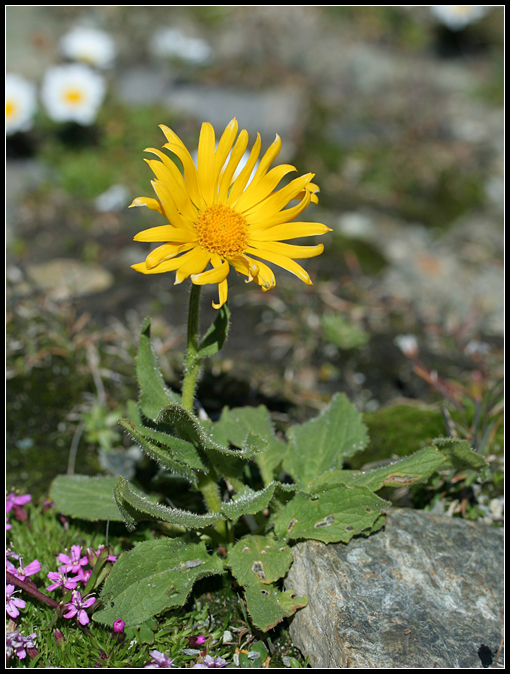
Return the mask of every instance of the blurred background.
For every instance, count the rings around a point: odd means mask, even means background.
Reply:
[[[207,366],[198,394],[205,411],[215,419],[224,405],[267,404],[278,428],[313,416],[336,391],[344,391],[365,415],[372,441],[364,463],[414,451],[437,435],[461,435],[498,464],[502,453],[503,271],[503,6],[370,6],[9,7],[7,11],[6,196],[7,271],[8,483],[40,495],[55,474],[70,471],[93,473],[101,469],[130,476],[140,464],[137,450],[125,444],[116,424],[137,398],[133,361],[143,317],[152,315],[155,345],[167,383],[178,391],[185,336],[189,282],[173,287],[174,274],[142,276],[129,267],[145,259],[149,246],[132,241],[138,231],[163,224],[157,212],[126,208],[136,196],[152,196],[151,171],[143,161],[145,147],[161,148],[165,140],[157,124],[169,125],[191,149],[196,147],[201,123],[211,121],[218,135],[233,117],[250,132],[250,145],[260,131],[264,151],[279,133],[284,144],[277,163],[292,163],[300,174],[312,171],[321,190],[319,206],[309,208],[304,217],[330,225],[334,232],[322,237],[324,255],[303,262],[315,284],[310,287],[279,269],[276,288],[268,293],[231,275],[229,296],[232,324],[226,347]],[[206,327],[214,316],[215,287],[204,287],[202,326]]]

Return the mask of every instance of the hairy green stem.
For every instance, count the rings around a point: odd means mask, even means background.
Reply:
[[[188,320],[187,347],[184,364],[184,377],[182,389],[182,405],[188,410],[193,413],[194,400],[197,381],[200,372],[201,360],[198,355],[199,308],[200,300],[201,286],[192,284],[190,296]]]
[[[197,382],[201,368],[201,359],[198,352],[199,336],[199,310],[201,286],[192,284],[191,289],[189,305],[187,340],[187,347],[184,364],[184,376],[182,390],[182,404],[189,412],[194,413],[194,401]],[[198,486],[203,496],[209,512],[221,512],[221,499],[218,486],[214,479],[209,475],[204,475],[199,478]],[[218,521],[214,527],[225,541],[227,538],[227,526],[225,521]]]

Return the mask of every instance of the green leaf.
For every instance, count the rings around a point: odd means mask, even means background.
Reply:
[[[277,483],[272,483],[265,488],[259,491],[254,491],[247,486],[235,495],[234,500],[221,504],[221,511],[230,519],[235,521],[244,514],[254,514],[263,510],[267,507],[273,495]]]
[[[445,467],[453,467],[461,470],[465,469],[482,470],[486,468],[487,464],[484,458],[472,450],[467,440],[455,438],[439,438],[432,441],[434,446],[445,456],[446,460]]]
[[[283,468],[290,474],[301,489],[306,490],[315,479],[324,473],[341,468],[343,461],[365,447],[368,440],[366,428],[362,420],[362,416],[350,402],[344,394],[337,394],[332,399],[327,408],[316,418],[302,425],[291,427],[288,432],[289,444],[283,463]]]
[[[136,545],[134,549],[121,555],[114,565],[110,574],[105,582],[101,597],[106,607],[103,611],[94,613],[93,620],[110,626],[121,616],[127,627],[145,622],[149,618],[172,607],[184,605],[194,583],[199,579],[205,576],[224,573],[223,565],[218,556],[211,556],[207,551],[204,543],[192,543],[180,538],[143,542]]]
[[[177,526],[193,529],[201,529],[226,518],[220,513],[211,513],[200,515],[191,512],[165,506],[152,502],[133,491],[126,479],[120,476],[114,488],[115,499],[124,519],[127,529],[132,531],[140,519],[147,519],[144,515],[149,515]]]
[[[413,455],[397,461],[380,468],[364,472],[357,471],[339,470],[327,472],[315,479],[310,486],[309,491],[316,493],[329,486],[343,483],[349,486],[355,485],[368,487],[372,491],[376,491],[384,487],[398,487],[424,481],[438,468],[446,462],[443,454],[433,447],[427,447],[420,450]]]
[[[288,546],[269,537],[248,535],[242,538],[228,553],[228,563],[236,580],[243,586],[262,583],[269,584],[285,576],[293,561],[291,550]]]
[[[205,471],[206,467],[202,461],[198,452],[194,445],[190,442],[173,436],[166,433],[142,426],[133,425],[129,419],[120,419],[119,423],[129,434],[148,454],[152,458],[165,468],[171,469],[176,461],[187,466],[192,469]]]
[[[103,520],[122,521],[122,517],[116,505],[113,490],[117,480],[117,477],[91,477],[79,475],[59,475],[53,481],[50,488],[49,498],[55,503],[56,510],[65,515],[88,520]]]
[[[274,520],[275,534],[282,539],[293,540],[301,538],[318,540],[326,543],[342,541],[346,543],[355,535],[372,527],[379,516],[383,507],[388,506],[388,503],[374,494],[366,487],[355,486],[351,487],[342,484],[333,486],[319,494],[311,495],[300,492],[287,504]]]
[[[230,314],[227,304],[224,304],[218,311],[214,321],[204,336],[200,344],[197,355],[199,359],[213,355],[218,352],[222,348],[228,333]]]
[[[136,367],[137,377],[140,389],[139,403],[142,411],[145,416],[152,421],[156,420],[160,411],[171,402],[179,402],[179,396],[167,388],[162,375],[155,355],[152,349],[150,337],[150,328],[151,320],[148,316],[143,323],[140,340],[138,353],[136,357]]]
[[[260,582],[246,588],[245,594],[247,609],[256,627],[265,632],[274,627],[286,617],[294,614],[297,609],[302,608],[307,605],[308,601],[306,597],[295,597],[295,592],[291,591],[280,592],[272,585],[266,585]]]
[[[273,480],[275,470],[281,463],[287,447],[284,441],[276,437],[271,419],[267,408],[262,405],[256,408],[248,407],[230,409],[225,407],[222,412],[220,420],[213,425],[213,436],[223,443],[229,442],[235,446],[243,448],[249,433],[260,436],[267,444],[263,449],[253,457],[260,470],[265,486]]]

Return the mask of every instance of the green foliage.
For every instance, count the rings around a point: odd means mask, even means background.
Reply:
[[[383,526],[389,503],[374,493],[384,487],[397,487],[425,481],[437,468],[483,470],[486,461],[470,449],[466,440],[439,439],[404,459],[367,472],[352,469],[352,457],[366,449],[369,436],[361,415],[343,394],[335,395],[319,417],[288,429],[286,440],[276,435],[266,407],[224,409],[219,421],[201,420],[166,387],[150,343],[150,320],[143,324],[136,368],[140,385],[139,410],[132,404],[127,407],[132,418],[120,419],[120,425],[164,473],[185,479],[193,490],[202,491],[208,512],[196,512],[162,504],[140,493],[124,478],[90,481],[60,477],[51,489],[60,511],[87,519],[112,517],[113,496],[127,528],[133,530],[141,520],[154,518],[164,523],[170,538],[139,543],[134,549],[120,557],[106,580],[102,594],[104,609],[94,614],[94,619],[109,625],[120,615],[130,625],[140,624],[158,613],[185,603],[194,583],[204,576],[223,574],[228,570],[243,589],[246,608],[255,627],[265,632],[306,604],[308,600],[278,586],[293,561],[288,542],[306,539],[348,543],[354,535],[368,535]],[[201,343],[202,356],[214,354],[221,347],[228,328],[228,310],[219,315]],[[239,660],[239,665],[252,667],[265,654],[261,652]],[[280,481],[282,466],[294,484],[285,484]],[[75,484],[82,490],[79,500],[76,496]]]
[[[223,573],[223,566],[218,557],[208,553],[204,542],[194,543],[183,538],[158,540],[141,543],[132,550],[122,555],[115,565],[116,573],[110,574],[105,583],[102,595],[105,609],[94,614],[94,620],[111,626],[120,615],[128,627],[139,624],[159,613],[175,606],[183,606],[195,582],[205,576]]]
[[[357,348],[366,344],[370,338],[369,334],[347,319],[341,313],[327,312],[321,316],[321,323],[324,339],[328,342],[335,345],[342,350],[347,350]]]

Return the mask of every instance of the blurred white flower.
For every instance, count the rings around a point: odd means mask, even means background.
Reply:
[[[36,88],[34,84],[15,74],[6,74],[6,133],[9,135],[17,132],[29,130],[33,125],[33,116],[37,108],[36,95]]]
[[[211,53],[211,49],[208,43],[204,40],[200,38],[190,38],[183,34],[180,30],[168,27],[157,30],[153,37],[150,47],[153,55],[162,58],[177,58],[196,63],[204,63],[209,60]]]
[[[417,358],[419,353],[417,340],[415,336],[411,334],[406,335],[399,335],[395,337],[394,342],[402,352],[405,356],[413,360]]]
[[[63,56],[71,60],[84,62],[90,65],[105,69],[112,67],[116,54],[115,44],[113,38],[107,33],[98,29],[83,27],[76,27],[61,38],[60,43],[60,50]]]
[[[477,21],[487,13],[491,6],[431,6],[432,14],[442,23],[452,30],[460,30],[464,28],[470,23]]]
[[[41,98],[50,118],[57,122],[74,121],[83,125],[89,125],[93,123],[106,93],[106,86],[104,78],[87,66],[80,64],[71,64],[53,67],[46,72],[42,85]]]

